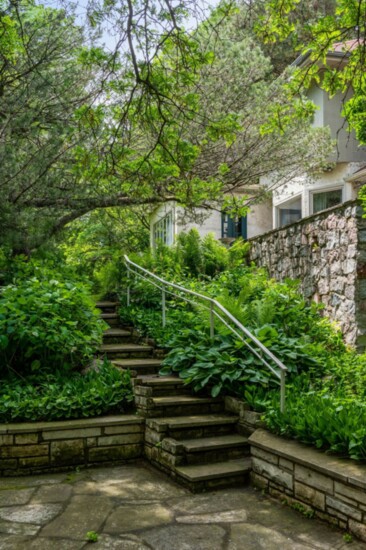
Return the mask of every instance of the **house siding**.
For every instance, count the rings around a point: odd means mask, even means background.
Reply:
[[[273,211],[274,227],[278,227],[278,221],[276,218],[276,209],[285,202],[299,196],[301,197],[302,213],[302,217],[304,218],[312,214],[312,193],[318,191],[326,191],[335,188],[343,188],[343,203],[357,198],[357,188],[352,184],[347,181],[348,177],[362,167],[364,164],[356,163],[339,163],[331,170],[315,176],[305,174],[279,187],[273,191]]]
[[[173,230],[175,239],[180,232],[187,232],[193,228],[197,229],[202,238],[209,233],[213,233],[216,239],[222,239],[222,223],[220,207],[218,204],[217,210],[210,210],[199,208],[195,208],[195,217],[187,213],[183,207],[177,205],[173,202],[169,202],[157,208],[150,218],[150,241],[151,247],[155,246],[153,237],[154,231],[154,226],[158,221],[166,216],[169,212],[173,212],[174,217]],[[254,237],[272,229],[272,206],[270,201],[266,201],[252,206],[247,216],[247,234],[248,238]]]

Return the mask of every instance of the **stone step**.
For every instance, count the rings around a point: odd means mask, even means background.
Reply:
[[[120,322],[119,315],[116,313],[102,313],[101,315],[100,313],[101,320],[102,319],[108,324],[112,327],[118,326]]]
[[[176,468],[174,473],[177,479],[189,487],[192,491],[196,492],[209,489],[215,489],[219,487],[235,486],[248,482],[251,468],[251,458],[243,458],[241,459],[224,461],[212,464],[194,465],[181,466]]]
[[[204,464],[242,458],[249,455],[250,449],[247,438],[237,434],[217,436],[199,439],[183,440],[178,442],[178,450],[183,458],[180,464]]]
[[[96,307],[99,309],[111,308],[116,307],[120,305],[120,303],[116,301],[99,301],[96,303]]]
[[[177,397],[182,396],[190,396],[191,390],[189,386],[184,385],[183,381],[177,377],[159,377],[159,375],[155,375],[153,376],[137,377],[133,382],[135,396],[154,398],[159,398],[164,397],[173,399],[173,396]],[[149,402],[151,407],[153,402]],[[147,406],[146,402],[144,406]]]
[[[152,346],[148,346],[128,343],[129,344],[103,344],[100,348],[100,353],[107,356],[109,358],[130,358],[143,355],[147,356],[151,355],[153,349]]]
[[[135,401],[139,414],[148,417],[179,416],[183,416],[187,415],[219,413],[224,411],[224,401],[222,398],[200,397],[181,394],[179,389],[178,395],[169,396],[153,397],[146,395],[142,395],[135,387]]]
[[[133,377],[139,377],[139,379],[144,375],[153,374],[157,373],[161,367],[161,359],[148,357],[146,358],[138,358],[126,359],[112,360],[113,364],[119,368],[126,370],[130,370]]]
[[[122,339],[131,338],[132,336],[131,332],[120,328],[110,328],[106,330],[105,330],[103,334],[103,338],[108,340],[113,339]]]
[[[146,423],[146,440],[147,444],[155,445],[167,437],[173,438],[177,440],[185,440],[189,439],[231,434],[236,432],[236,426],[239,419],[238,416],[219,414],[208,414],[204,415],[193,415],[172,417],[156,418],[147,418]]]
[[[156,374],[152,376],[137,377],[134,383],[136,395],[142,395],[154,397],[185,395],[191,395],[191,388],[185,384],[183,380],[176,375],[162,376]]]
[[[118,314],[114,312],[108,312],[106,313],[101,313],[100,316],[102,319],[107,320],[114,319],[118,319]]]
[[[232,447],[244,447],[248,446],[248,440],[247,438],[237,434],[232,434],[234,435],[229,435],[196,439],[182,440],[179,443],[184,449],[187,453],[197,453],[202,451],[213,450],[217,450]]]
[[[247,438],[241,436],[235,433],[227,435],[215,436],[185,440],[177,440],[170,437],[166,437],[154,448],[147,439],[145,446],[145,454],[151,457],[154,461],[171,470],[178,466],[194,464],[210,464],[230,460],[243,458],[251,453]]]
[[[162,387],[177,386],[181,387],[184,386],[184,380],[183,380],[177,376],[169,375],[165,376],[161,376],[158,374],[154,375],[149,375],[140,377],[135,380],[135,384],[146,386],[157,387]]]

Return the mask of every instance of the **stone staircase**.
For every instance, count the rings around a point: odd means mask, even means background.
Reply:
[[[160,377],[158,373],[162,359],[155,357],[153,347],[139,343],[131,328],[119,326],[115,302],[100,302],[96,306],[103,311],[102,316],[111,327],[105,334],[101,353],[109,358],[119,368],[130,369],[134,378],[133,382],[137,412],[146,418],[144,451],[146,457],[151,463],[194,492],[246,483],[249,479],[251,464],[249,456],[249,445],[245,436],[238,433],[238,416],[226,412],[224,399],[194,394],[184,384],[183,380],[175,376]]]
[[[133,376],[158,373],[161,363],[161,359],[154,357],[154,348],[148,345],[139,343],[139,339],[134,333],[133,328],[129,327],[121,326],[117,310],[118,302],[105,301],[96,303],[97,308],[101,310],[101,317],[111,327],[104,332],[103,340],[103,344],[100,349],[100,355],[107,357],[116,366],[123,369],[130,369]]]
[[[248,481],[251,464],[247,438],[237,432],[238,417],[226,413],[224,399],[193,395],[178,377],[150,376],[136,377],[134,384],[135,399],[138,411],[146,417],[145,438],[145,455],[151,463],[167,473],[178,482],[186,486],[193,492],[197,492],[220,487],[238,485]]]

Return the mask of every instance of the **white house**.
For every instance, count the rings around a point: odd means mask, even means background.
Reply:
[[[173,244],[177,235],[181,232],[186,232],[193,228],[197,228],[202,237],[212,232],[216,238],[229,241],[241,236],[245,239],[253,237],[268,231],[272,228],[272,207],[270,202],[258,204],[253,207],[246,217],[242,217],[234,219],[222,212],[218,204],[214,210],[195,209],[194,218],[181,207],[173,202],[170,202],[158,207],[151,216],[150,221],[150,228],[151,246],[155,247],[157,242],[169,245]]]
[[[313,123],[315,127],[329,127],[333,138],[337,144],[333,153],[329,159],[329,168],[320,175],[305,174],[274,189],[270,200],[254,205],[245,218],[232,219],[217,206],[216,210],[208,211],[196,208],[196,220],[190,220],[183,208],[173,203],[169,203],[159,206],[153,213],[150,219],[151,227],[151,246],[154,247],[158,241],[168,245],[173,244],[176,235],[195,226],[203,236],[212,231],[217,239],[230,240],[240,236],[247,238],[255,237],[272,229],[284,226],[325,209],[332,207],[357,197],[358,186],[366,180],[366,148],[359,145],[354,133],[348,133],[342,113],[342,107],[345,97],[340,93],[331,98],[316,83],[308,90],[308,95],[318,108],[315,113]],[[347,61],[347,54],[356,44],[356,40],[336,45],[327,57],[329,65],[340,70]],[[306,67],[311,61],[309,56],[300,56],[293,64],[299,67]],[[260,185],[271,187],[271,178],[260,179]]]
[[[310,174],[305,174],[275,189],[272,196],[273,206],[273,228],[280,227],[357,197],[358,187],[361,180],[356,174],[362,169],[366,161],[366,147],[360,146],[353,132],[349,133],[342,114],[343,103],[347,98],[341,92],[331,98],[315,82],[308,92],[308,96],[318,108],[314,116],[313,125],[317,127],[329,127],[333,138],[337,144],[333,154],[329,159],[329,169],[322,174],[315,177]],[[356,40],[335,44],[333,50],[327,54],[327,61],[330,66],[339,70],[347,63],[348,53],[358,44]],[[311,62],[309,56],[301,56],[295,60],[294,66],[305,67]],[[270,179],[260,183],[270,185]]]

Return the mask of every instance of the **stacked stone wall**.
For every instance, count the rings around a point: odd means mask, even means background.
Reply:
[[[332,457],[297,442],[280,438],[264,430],[258,429],[250,438],[252,461],[252,481],[254,485],[268,492],[273,496],[311,517],[315,516],[350,532],[362,540],[366,542],[366,466],[358,464],[349,460]]]
[[[339,324],[347,342],[363,350],[366,346],[366,221],[362,216],[363,212],[361,207],[355,200],[303,219],[286,227],[270,232],[250,240],[251,246],[249,259],[258,265],[266,267],[271,277],[282,282],[285,278],[298,279],[305,297],[325,304],[324,313]]]
[[[69,421],[42,423],[6,424],[0,424],[0,476],[9,476],[20,475],[45,471],[57,471],[77,466],[99,465],[117,462],[122,462],[142,456],[144,436],[144,420],[135,416],[122,416]]]

